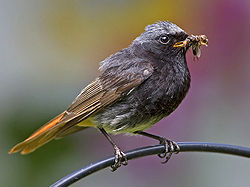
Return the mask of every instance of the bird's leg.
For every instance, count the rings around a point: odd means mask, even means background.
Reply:
[[[114,171],[118,169],[121,165],[125,165],[129,164],[127,162],[127,158],[126,156],[114,142],[109,135],[103,128],[99,128],[99,129],[102,133],[112,145],[113,146],[115,153],[114,151],[115,157],[115,161],[113,165],[111,167],[112,171]]]
[[[154,135],[146,132],[141,131],[137,131],[133,133],[139,134],[143,136],[149,137],[160,141],[160,144],[163,144],[165,147],[165,152],[157,155],[161,158],[166,158],[165,161],[161,162],[164,164],[167,163],[170,158],[174,152],[175,153],[177,154],[180,150],[180,149],[177,143],[166,138]]]

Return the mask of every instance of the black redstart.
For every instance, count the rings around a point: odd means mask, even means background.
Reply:
[[[115,171],[121,164],[126,165],[127,163],[126,155],[121,151],[107,133],[118,134],[122,133],[139,134],[159,140],[166,148],[166,153],[158,155],[166,158],[166,162],[170,157],[173,152],[178,152],[179,148],[176,143],[165,138],[154,135],[144,132],[144,130],[149,128],[163,118],[167,116],[175,110],[184,98],[190,86],[190,75],[187,64],[185,55],[189,47],[191,47],[195,56],[200,57],[200,45],[207,45],[208,41],[205,35],[189,35],[176,25],[168,21],[164,21],[149,25],[145,28],[145,32],[135,39],[130,46],[114,54],[102,61],[99,70],[102,73],[80,93],[69,107],[62,113],[47,123],[22,142],[13,147],[9,153],[14,153],[20,151],[23,155],[32,152],[39,147],[53,139],[60,138],[77,131],[90,127],[98,128],[105,136],[113,146],[115,151],[115,162],[112,167]],[[171,153],[167,154],[169,148]]]

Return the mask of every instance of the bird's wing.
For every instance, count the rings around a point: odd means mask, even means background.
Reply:
[[[150,77],[153,72],[153,68],[150,63],[146,62],[142,62],[138,63],[135,63],[128,65],[116,67],[111,67],[106,69],[99,78],[98,78],[83,90],[69,107],[66,111],[66,115],[61,120],[67,123],[67,124],[61,128],[60,132],[58,132],[58,137],[59,134],[75,125],[88,117],[92,114],[100,110],[122,98],[127,93],[132,89],[138,86],[149,77]]]

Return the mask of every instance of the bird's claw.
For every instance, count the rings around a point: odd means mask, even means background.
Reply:
[[[115,159],[114,163],[111,167],[112,171],[114,171],[118,169],[121,165],[125,165],[124,166],[128,164],[126,155],[116,146],[114,147],[115,151]]]
[[[177,154],[178,152],[179,154],[180,148],[176,142],[169,140],[165,138],[162,138],[162,140],[160,140],[160,144],[163,144],[165,147],[165,152],[157,155],[161,158],[166,158],[164,159],[166,160],[161,163],[164,164],[168,162],[168,161],[171,157],[173,153]]]

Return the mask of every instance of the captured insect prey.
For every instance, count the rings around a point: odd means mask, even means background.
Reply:
[[[26,139],[13,147],[8,153],[22,152],[20,154],[27,154],[34,151],[43,145],[54,139],[58,139],[75,132],[89,128],[95,128],[99,130],[113,147],[115,158],[112,168],[113,172],[122,165],[127,165],[128,161],[126,156],[112,139],[110,134],[130,134],[143,136],[154,139],[158,141],[165,146],[165,152],[158,156],[165,159],[163,163],[167,162],[173,153],[178,153],[180,149],[177,143],[166,138],[145,132],[145,131],[170,114],[177,108],[185,97],[190,87],[190,82],[191,78],[186,59],[186,53],[190,46],[194,55],[200,57],[200,49],[202,45],[208,46],[208,38],[204,35],[189,35],[182,29],[176,25],[168,21],[162,21],[146,26],[145,31],[134,40],[129,47],[125,48],[102,61],[99,68],[99,76],[83,89],[79,95],[74,100],[70,106],[60,114],[41,127]],[[126,137],[130,139],[131,135]],[[98,144],[95,148],[98,149]]]
[[[184,47],[188,48],[191,47],[193,52],[193,55],[198,57],[199,58],[201,54],[201,50],[200,49],[202,45],[207,46],[208,44],[208,38],[204,35],[190,35],[192,36],[188,36],[184,41],[180,41],[174,44],[174,47]]]

